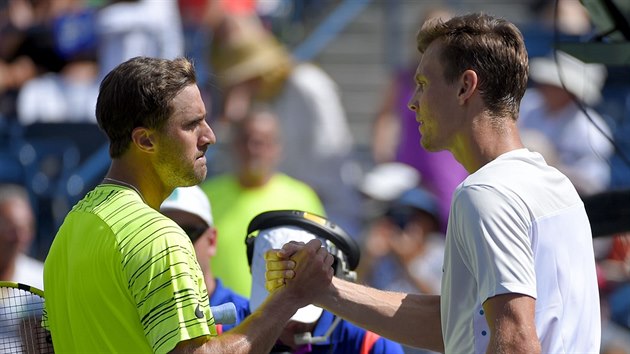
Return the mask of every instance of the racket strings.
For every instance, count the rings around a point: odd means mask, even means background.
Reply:
[[[44,310],[44,299],[38,295],[21,289],[8,287],[0,287],[0,353],[51,353],[53,352],[48,331],[42,327],[42,317]]]

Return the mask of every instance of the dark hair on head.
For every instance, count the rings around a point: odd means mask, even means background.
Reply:
[[[135,57],[119,65],[106,75],[100,86],[99,94],[96,106],[96,116],[99,126],[108,136],[110,143],[110,156],[117,159],[128,149],[133,129],[140,127],[146,127],[152,129],[161,129],[174,111],[170,102],[187,86],[197,83],[193,64],[188,59],[180,58],[172,60],[143,57]]]
[[[528,57],[522,34],[515,25],[505,20],[496,18],[482,13],[474,13],[467,15],[455,17],[445,22],[438,20],[430,20],[422,27],[417,36],[418,50],[423,54],[431,43],[439,41],[441,48],[440,58],[444,68],[444,78],[450,83],[456,81],[465,70],[472,70],[477,73],[479,81],[478,87],[482,97],[491,114],[497,116],[510,115],[513,119],[517,119],[519,107],[527,85],[528,73]]]

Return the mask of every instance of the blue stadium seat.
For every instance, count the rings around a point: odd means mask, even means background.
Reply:
[[[37,257],[43,257],[47,251],[57,230],[70,208],[65,192],[69,177],[73,171],[79,166],[79,149],[72,140],[61,138],[25,139],[16,149],[16,154],[24,171],[24,179],[23,183],[31,193],[31,198],[37,221],[37,236],[32,248]]]

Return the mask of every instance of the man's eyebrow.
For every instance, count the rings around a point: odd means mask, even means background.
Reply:
[[[181,122],[182,125],[191,125],[196,124],[200,122],[206,118],[206,115],[196,115],[198,116],[194,116],[183,119]]]
[[[197,121],[206,120],[207,118],[207,113],[203,113],[205,114],[200,114],[195,116],[190,120],[192,121]]]

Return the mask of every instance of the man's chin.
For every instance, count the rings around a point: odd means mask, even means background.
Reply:
[[[430,144],[431,143],[425,140],[426,139],[421,139],[420,144],[425,150],[431,152],[436,152],[441,150],[437,150]]]
[[[445,147],[443,147],[437,146],[430,141],[428,141],[425,139],[421,139],[420,142],[420,144],[426,151],[431,152],[439,152],[447,150]]]
[[[206,177],[206,173],[204,173],[201,175],[196,176],[194,185],[197,185],[205,181]]]
[[[204,166],[203,168],[199,168],[195,169],[194,174],[191,175],[182,181],[181,186],[182,187],[188,187],[197,185],[204,181],[205,181],[207,174],[207,168]]]

